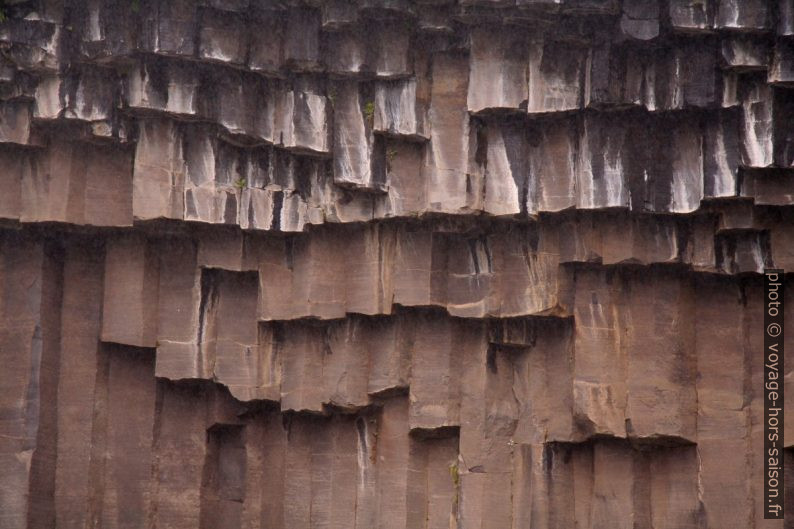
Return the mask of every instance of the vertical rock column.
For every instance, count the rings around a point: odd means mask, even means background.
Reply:
[[[255,272],[232,272],[223,270],[219,275],[219,297],[215,325],[217,330],[213,371],[216,381],[228,387],[232,395],[243,401],[262,397],[265,385],[264,374],[266,367],[261,364],[258,343],[259,336],[256,318],[257,294],[257,278]]]
[[[428,191],[428,209],[432,211],[452,213],[463,209],[481,195],[480,189],[468,183],[466,163],[468,158],[469,130],[469,118],[466,101],[468,77],[468,62],[465,56],[453,53],[439,53],[434,56],[432,70],[433,81],[430,95],[429,121],[432,125],[430,144],[426,148],[426,157],[423,169]]]
[[[740,290],[735,286],[729,287],[720,279],[704,279],[698,286],[696,330],[695,342],[699,377],[697,381],[698,407],[698,452],[701,462],[701,476],[705,513],[709,523],[728,528],[752,526],[747,479],[749,470],[746,455],[748,448],[744,373],[746,369],[742,343],[742,307]]]
[[[107,415],[106,424],[106,450],[101,480],[104,485],[101,498],[101,509],[100,526],[109,529],[122,529],[145,526],[151,514],[153,492],[156,486],[152,479],[153,447],[153,432],[157,418],[155,417],[157,386],[154,376],[155,358],[154,350],[103,343],[102,354],[107,356],[108,368],[107,391],[105,395]]]
[[[139,122],[139,135],[135,155],[133,177],[133,214],[136,219],[169,218],[182,219],[184,214],[184,198],[185,170],[182,149],[182,136],[176,123],[172,120],[158,119],[146,119]]]
[[[0,486],[0,526],[11,529],[20,529],[32,526],[53,526],[55,522],[54,497],[57,432],[58,351],[61,327],[61,270],[58,264],[59,254],[52,255],[42,243],[11,234],[0,239],[3,258],[0,262],[0,358],[5,366],[0,377],[0,464],[4,470]]]
[[[108,241],[105,256],[105,275],[101,337],[103,341],[142,347],[155,347],[157,343],[157,313],[159,282],[159,259],[155,252],[156,248],[141,235],[129,235],[112,238]]]
[[[574,315],[576,321],[574,379],[573,383],[574,405],[574,422],[583,435],[603,434],[621,437],[626,436],[625,410],[627,397],[626,378],[626,364],[621,339],[619,313],[621,285],[612,273],[581,270],[576,274],[576,296]]]
[[[185,378],[201,378],[205,373],[204,368],[200,361],[198,343],[199,337],[199,313],[201,298],[201,273],[196,261],[196,248],[193,240],[178,238],[167,238],[158,248],[160,259],[160,269],[158,293],[158,334],[156,375],[162,377],[177,380]]]
[[[473,526],[485,528],[511,527],[513,522],[512,479],[514,444],[513,440],[518,414],[518,405],[513,392],[513,362],[510,354],[493,346],[487,347],[483,334],[478,341],[474,335],[470,335],[463,353],[463,364],[461,404],[460,457],[461,510],[460,517],[462,527]]]
[[[93,242],[72,239],[66,250],[64,269],[63,313],[61,324],[61,345],[58,390],[58,450],[55,501],[57,527],[76,528],[96,523],[99,511],[97,499],[101,487],[95,475],[101,472],[101,455],[104,448],[104,426],[108,416],[103,395],[107,390],[107,360],[100,350],[100,332],[103,292],[103,248]]]

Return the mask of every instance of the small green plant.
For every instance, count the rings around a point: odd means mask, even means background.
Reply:
[[[335,87],[331,87],[327,92],[327,96],[326,96],[332,107],[335,105],[336,98],[337,96],[337,92]]]
[[[457,462],[450,464],[449,469],[452,480],[455,487],[458,488],[460,480],[458,464]]]
[[[131,2],[130,7],[133,13],[138,13],[140,10],[140,0],[131,0]]]
[[[248,181],[244,178],[240,178],[235,181],[234,186],[238,189],[242,191],[246,186]]]
[[[365,104],[364,109],[364,115],[367,121],[372,124],[374,117],[374,110],[375,112],[374,102],[370,101]]]

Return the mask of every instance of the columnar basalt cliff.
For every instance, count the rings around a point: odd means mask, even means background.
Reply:
[[[745,529],[762,528],[762,268],[794,268],[794,0],[295,0],[5,0],[0,38],[0,528],[337,529]],[[794,310],[787,311],[789,350],[794,352]],[[786,524],[794,528],[794,490],[790,491]],[[786,450],[787,479],[794,479],[794,451]]]

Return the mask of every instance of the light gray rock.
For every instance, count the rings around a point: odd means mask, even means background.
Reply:
[[[471,34],[471,53],[467,103],[469,111],[475,113],[487,110],[502,109],[513,109],[517,111],[525,105],[529,96],[527,75],[529,52],[529,43],[525,33],[518,31],[496,30],[492,27],[482,26],[473,28]],[[541,85],[535,84],[534,89],[542,89]]]
[[[741,102],[742,122],[740,126],[741,137],[741,165],[748,167],[767,167],[773,164],[773,127],[772,118],[773,106],[772,89],[759,78],[751,78],[746,80],[742,88]]]
[[[737,29],[751,31],[762,31],[768,28],[768,9],[769,3],[762,0],[736,1],[738,0],[718,0],[715,18],[715,25],[719,28],[724,28]]]
[[[422,82],[415,79],[393,81],[382,81],[377,83],[375,87],[373,119],[373,125],[374,131],[415,139],[424,140],[429,136],[428,129],[428,110],[418,96],[417,92]]]
[[[627,172],[630,168],[631,144],[629,127],[603,116],[584,116],[579,143],[580,155],[577,170],[577,208],[586,209],[625,207],[630,206],[630,197]]]
[[[530,114],[574,110],[581,107],[583,90],[583,72],[587,65],[588,50],[582,47],[561,42],[535,40],[530,43],[529,66],[529,96],[527,109]]]
[[[383,189],[384,182],[377,183],[377,175],[373,170],[373,152],[374,144],[373,131],[375,104],[356,82],[341,82],[335,84],[334,115],[334,182],[340,185],[372,190]]]

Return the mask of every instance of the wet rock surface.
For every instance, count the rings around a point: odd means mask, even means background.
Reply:
[[[30,0],[7,2],[0,32],[0,474],[0,528],[142,527],[260,529],[602,528],[741,529],[762,528],[761,274],[766,266],[794,270],[794,5],[788,0],[525,0],[262,2],[243,0]]]

